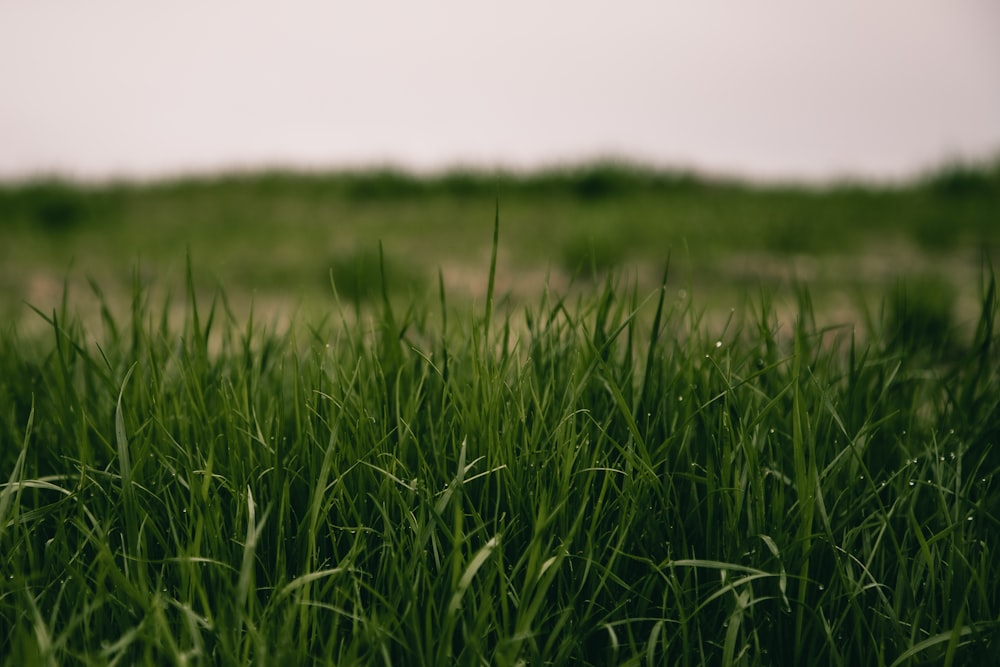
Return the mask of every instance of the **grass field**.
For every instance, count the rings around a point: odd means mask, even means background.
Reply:
[[[7,244],[4,281],[23,298],[40,274],[55,285],[29,308],[7,303],[13,322],[0,336],[0,653],[4,664],[290,664],[989,665],[1000,649],[1000,449],[1000,358],[993,262],[1000,233],[990,219],[1000,171],[948,173],[901,190],[770,190],[597,169],[593,173],[512,183],[457,176],[430,184],[396,175],[328,180],[274,176],[80,191],[61,184],[10,187],[0,197]],[[900,249],[913,264],[838,280],[824,272]],[[289,316],[250,315],[251,295],[295,293]],[[710,270],[752,255],[768,259],[714,281]],[[838,321],[836,290],[856,296],[855,319]],[[500,203],[500,243],[491,235],[497,187],[515,192]],[[77,301],[83,273],[93,276],[92,299]],[[780,231],[810,230],[779,245]],[[383,256],[365,238],[384,237]]]
[[[546,283],[563,290],[573,277],[582,285],[595,273],[634,271],[646,291],[656,289],[666,257],[671,256],[672,286],[695,292],[700,305],[727,310],[762,284],[794,302],[790,279],[806,281],[823,312],[851,310],[861,293],[877,299],[899,279],[917,279],[959,302],[963,317],[974,318],[977,303],[968,287],[975,284],[983,251],[1000,263],[1000,227],[995,220],[1000,201],[1000,163],[976,169],[953,167],[912,183],[881,187],[845,184],[813,189],[745,184],[678,173],[648,171],[612,163],[523,175],[456,172],[426,179],[388,170],[363,173],[251,174],[140,184],[75,185],[51,180],[0,187],[0,314],[36,324],[23,300],[50,311],[59,301],[67,278],[76,307],[94,311],[87,279],[94,279],[114,306],[128,305],[135,271],[147,286],[179,295],[183,290],[185,258],[189,249],[206,297],[221,283],[235,311],[245,317],[252,299],[259,315],[325,312],[330,305],[329,272],[334,269],[343,298],[369,300],[378,294],[378,242],[382,243],[392,286],[404,296],[435,289],[439,268],[454,302],[483,298],[495,202],[499,199],[503,229],[498,259],[497,292],[521,303],[532,302]]]

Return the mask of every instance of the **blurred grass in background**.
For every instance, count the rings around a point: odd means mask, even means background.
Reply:
[[[111,303],[126,305],[135,281],[177,294],[182,291],[185,257],[189,251],[200,284],[222,284],[236,312],[262,311],[280,316],[328,311],[332,302],[331,275],[342,300],[359,304],[380,294],[378,257],[380,241],[391,286],[419,294],[436,284],[439,270],[450,295],[482,296],[495,206],[499,202],[501,225],[498,289],[515,301],[546,283],[559,291],[575,285],[584,289],[609,273],[624,274],[653,290],[667,257],[671,257],[671,282],[682,295],[695,290],[705,307],[728,307],[744,292],[787,289],[796,281],[807,282],[820,311],[837,318],[869,295],[877,302],[913,275],[934,290],[913,290],[905,296],[907,314],[928,311],[917,317],[963,318],[978,296],[965,293],[986,258],[994,262],[1000,253],[1000,159],[989,165],[948,167],[910,183],[880,186],[846,183],[812,188],[748,183],[608,162],[528,173],[456,171],[422,177],[393,169],[321,173],[261,172],[138,183],[79,184],[51,179],[0,185],[0,315],[17,322],[33,315],[24,302],[49,312],[62,297],[64,283],[82,311],[94,302],[87,281],[99,284]]]

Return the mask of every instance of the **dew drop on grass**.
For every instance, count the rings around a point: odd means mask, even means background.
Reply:
[[[915,485],[915,481],[911,480],[909,482],[909,486],[912,487],[916,486]]]
[[[722,346],[722,342],[721,340],[717,340],[715,344],[716,349],[717,348],[721,348]]]

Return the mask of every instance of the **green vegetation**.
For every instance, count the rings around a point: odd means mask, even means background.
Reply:
[[[993,272],[1000,231],[993,222],[1000,169],[947,171],[905,188],[762,188],[606,166],[526,177],[449,174],[430,181],[395,173],[230,177],[209,181],[91,187],[41,182],[0,188],[3,271],[12,316],[0,336],[0,664],[671,665],[976,665],[992,663],[1000,648],[1000,398],[999,297]],[[504,216],[503,243],[482,232],[499,192]]]
[[[384,280],[371,310],[277,330],[235,318],[221,293],[205,308],[189,269],[182,327],[135,282],[129,316],[117,319],[105,303],[98,342],[64,304],[48,315],[48,339],[22,339],[9,330],[0,355],[0,467],[8,479],[0,489],[0,652],[6,664],[668,664],[987,664],[1000,648],[999,504],[1000,356],[995,328],[999,299],[991,272],[981,279],[979,324],[944,350],[930,341],[940,315],[937,297],[915,309],[902,286],[861,341],[848,329],[817,329],[808,291],[800,287],[794,325],[783,330],[765,292],[750,311],[715,329],[688,300],[670,300],[665,286],[645,296],[609,278],[598,292],[571,301],[546,293],[530,305],[497,313],[495,253],[487,281],[485,312],[449,307],[442,280],[436,304],[413,298],[404,312],[395,308]]]
[[[909,274],[943,279],[957,289],[974,284],[982,253],[1000,263],[1000,163],[975,169],[955,167],[910,184],[870,186],[849,183],[814,189],[748,184],[689,174],[651,171],[612,163],[526,174],[458,172],[422,177],[389,170],[358,173],[263,173],[149,183],[86,185],[46,180],[0,187],[0,316],[24,318],[24,300],[48,310],[57,303],[67,276],[78,300],[87,293],[87,277],[95,279],[115,307],[128,304],[136,261],[143,282],[174,293],[182,289],[186,248],[198,262],[207,296],[216,284],[224,285],[234,311],[245,318],[252,298],[259,314],[324,311],[329,301],[329,269],[334,266],[344,290],[369,301],[380,293],[372,284],[373,261],[382,240],[393,284],[405,298],[435,283],[440,268],[454,302],[482,297],[482,268],[490,253],[488,234],[481,232],[499,198],[505,228],[499,255],[500,292],[530,303],[547,281],[562,288],[574,278],[583,285],[610,272],[635,271],[644,290],[655,290],[661,265],[670,255],[675,283],[693,288],[704,305],[729,310],[745,289],[755,290],[761,282],[793,301],[792,278],[807,281],[820,309],[852,307],[856,291],[878,297]],[[974,318],[974,297],[961,291],[955,316]],[[77,307],[96,313],[96,303],[77,303]],[[363,282],[349,286],[352,274]]]

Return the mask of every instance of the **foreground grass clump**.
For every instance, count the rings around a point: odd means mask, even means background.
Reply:
[[[181,331],[137,289],[129,318],[106,314],[99,342],[64,308],[51,315],[48,341],[20,340],[11,332],[0,349],[0,628],[0,653],[5,664],[469,664],[830,665],[988,664],[1000,649],[1000,479],[1000,383],[994,282],[985,280],[981,320],[970,339],[939,356],[922,338],[913,346],[895,325],[856,340],[848,330],[817,331],[804,290],[794,326],[782,328],[765,298],[754,315],[715,332],[689,303],[667,304],[662,290],[647,302],[610,282],[597,296],[570,304],[549,295],[518,314],[494,317],[491,277],[486,314],[458,316],[445,304],[394,311],[389,301],[363,323],[327,322],[280,332],[234,321],[222,299],[199,311],[192,287]]]

